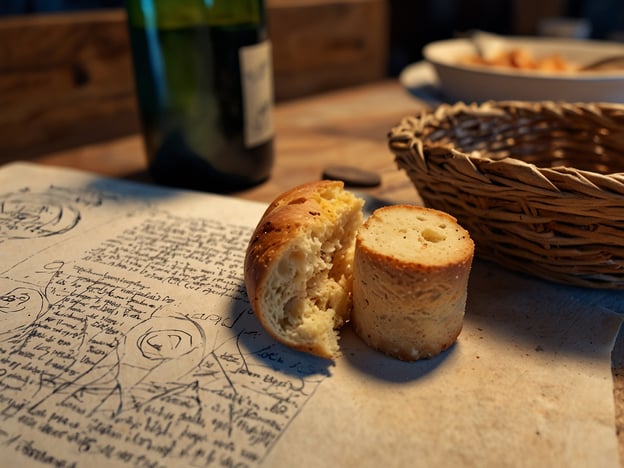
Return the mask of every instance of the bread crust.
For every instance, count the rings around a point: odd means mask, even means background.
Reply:
[[[356,240],[354,264],[354,304],[352,320],[356,333],[370,346],[393,357],[408,361],[432,357],[447,349],[455,342],[461,331],[467,294],[467,285],[474,252],[474,244],[468,233],[447,213],[415,206],[400,205],[381,208],[375,212],[363,226]],[[379,214],[402,211],[409,217],[426,218],[434,227],[444,225],[440,232],[450,237],[438,243],[445,247],[436,253],[436,247],[423,239],[411,243],[415,233],[404,232],[396,222],[389,226],[379,243],[375,237],[367,234],[367,228],[374,225],[376,230],[385,228]],[[407,251],[402,259],[394,252],[390,255],[386,246],[394,243],[402,245],[402,249],[413,248],[413,252]]]
[[[337,351],[338,334],[330,329],[338,329],[348,318],[351,308],[351,284],[352,252],[350,260],[349,275],[344,281],[344,298],[339,299],[347,302],[338,306],[329,331],[335,334],[333,339],[335,348],[329,350],[327,343],[313,339],[302,341],[300,337],[286,334],[280,322],[280,318],[286,320],[287,310],[267,310],[276,307],[268,305],[267,296],[274,294],[275,285],[270,283],[278,273],[278,269],[283,267],[284,259],[293,252],[304,239],[334,229],[341,222],[331,200],[332,194],[343,193],[343,183],[339,181],[324,180],[304,184],[285,192],[279,196],[267,207],[249,241],[244,263],[244,276],[248,297],[254,313],[263,326],[273,338],[294,349],[326,358],[334,358]],[[359,201],[351,208],[351,216],[359,215],[358,227],[361,222],[361,209],[363,202],[349,194],[353,199]],[[350,234],[353,251],[355,230]],[[299,300],[308,292],[298,291]],[[339,291],[337,296],[343,295],[343,291]],[[286,307],[287,303],[279,306]]]

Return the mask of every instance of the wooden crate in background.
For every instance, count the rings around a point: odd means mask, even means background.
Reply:
[[[25,158],[52,151],[136,133],[139,129],[125,13],[122,9],[79,13],[47,14],[0,18],[0,162]],[[347,86],[373,81],[386,76],[388,12],[386,0],[267,0],[269,33],[273,42],[276,99],[280,101]]]
[[[342,87],[360,84],[380,79],[386,76],[388,68],[389,34],[389,15],[388,2],[384,0],[347,0],[341,1],[319,0],[268,0],[268,22],[269,34],[273,42],[276,97],[278,101]]]
[[[122,11],[100,11],[92,13],[54,14],[7,17],[0,20],[0,161],[18,159],[51,151],[128,134],[138,130],[138,123],[125,17]]]

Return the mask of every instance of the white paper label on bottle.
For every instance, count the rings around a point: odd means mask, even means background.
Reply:
[[[241,72],[241,79],[245,126],[244,138],[246,147],[252,147],[263,143],[271,139],[274,135],[273,114],[274,99],[273,88],[272,54],[270,41],[266,41],[250,46],[242,47],[239,51],[239,57]]]

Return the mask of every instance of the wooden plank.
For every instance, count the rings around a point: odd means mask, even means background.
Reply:
[[[0,18],[0,162],[30,157],[60,149],[132,134],[139,131],[139,126],[125,11],[119,9],[79,13],[50,14]],[[369,82],[385,76],[387,55],[387,0],[304,0],[274,0],[267,2],[269,33],[273,42],[276,98],[280,101],[331,89]]]
[[[535,35],[538,31],[538,25],[540,21],[545,18],[565,16],[565,0],[514,0],[513,5],[513,30],[514,34],[523,35]]]
[[[288,1],[283,0],[268,1],[268,30],[273,43],[276,98],[279,101],[316,93],[322,91],[375,81],[386,76],[388,63],[389,17],[388,2],[384,0],[348,0],[329,2],[325,0]]]
[[[74,14],[25,16],[8,18],[0,21],[0,114],[0,160],[23,158],[45,151],[126,135],[139,131],[126,25],[123,10]]]

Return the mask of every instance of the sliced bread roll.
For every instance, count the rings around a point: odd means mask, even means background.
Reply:
[[[297,187],[281,195],[269,205],[252,236],[246,252],[244,270],[246,289],[254,312],[264,327],[275,339],[292,348],[326,358],[335,358],[339,351],[338,330],[349,318],[352,306],[352,270],[355,234],[362,222],[363,201],[344,189],[342,181],[320,181]]]
[[[467,231],[460,226],[452,216],[440,211],[414,206],[396,205],[379,208],[363,224],[357,235],[354,262],[353,309],[351,317],[356,333],[370,346],[398,359],[410,361],[433,357],[451,346],[456,340],[462,328],[467,292],[467,285],[474,252],[474,244]]]

